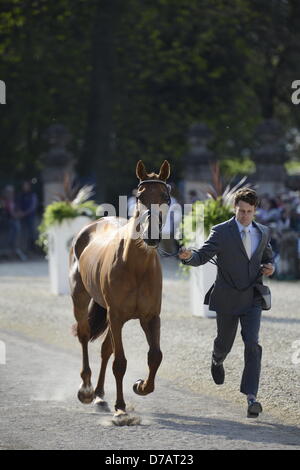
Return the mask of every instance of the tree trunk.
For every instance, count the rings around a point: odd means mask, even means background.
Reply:
[[[92,68],[91,75],[90,98],[88,109],[87,122],[82,163],[84,173],[95,177],[96,181],[96,198],[98,202],[105,202],[106,192],[106,182],[108,177],[107,170],[107,163],[111,158],[111,144],[113,129],[113,120],[114,88],[113,90],[115,61],[114,55],[114,42],[115,30],[117,22],[119,0],[104,0],[96,2],[92,42],[91,59]]]

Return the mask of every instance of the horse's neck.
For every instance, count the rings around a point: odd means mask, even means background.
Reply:
[[[142,238],[138,238],[134,232],[136,228],[134,218],[129,220],[127,225],[123,227],[124,244],[123,257],[123,261],[128,263],[132,261],[136,264],[140,259],[144,264],[146,259],[150,259],[156,255],[156,251],[153,249],[148,247]]]

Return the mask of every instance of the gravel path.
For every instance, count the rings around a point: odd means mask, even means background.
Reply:
[[[176,260],[164,260],[164,287],[162,313],[162,347],[164,358],[158,374],[156,392],[145,399],[131,393],[132,382],[145,375],[147,356],[147,345],[138,321],[129,322],[124,328],[124,343],[128,364],[125,381],[127,399],[143,416],[141,435],[139,426],[126,429],[120,449],[193,449],[300,448],[300,389],[300,364],[293,364],[292,357],[296,351],[292,343],[300,339],[299,282],[270,282],[273,294],[273,309],[264,313],[261,332],[261,343],[263,347],[263,367],[259,397],[265,409],[259,420],[250,421],[245,418],[245,400],[238,390],[243,363],[243,346],[239,333],[231,353],[226,362],[226,383],[221,387],[215,386],[210,376],[210,355],[215,332],[215,320],[191,317],[189,310],[189,280],[180,272]],[[91,448],[114,449],[117,441],[116,428],[108,426],[108,436],[100,442],[95,438],[84,439],[80,444],[75,440],[80,428],[93,415],[95,419],[89,422],[91,436],[98,424],[107,425],[110,415],[100,418],[92,408],[81,405],[74,397],[79,381],[80,347],[70,333],[73,318],[70,299],[64,296],[56,297],[50,294],[46,262],[0,263],[0,340],[6,341],[9,361],[6,366],[0,366],[1,423],[0,448]],[[99,342],[91,346],[92,360],[95,367],[94,380],[98,367]],[[108,390],[112,403],[114,399],[113,374],[108,370]],[[77,416],[79,421],[72,432],[67,431]]]

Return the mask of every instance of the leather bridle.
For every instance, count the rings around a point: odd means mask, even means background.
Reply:
[[[166,187],[168,196],[168,201],[165,203],[167,203],[169,207],[171,203],[171,196],[170,194],[171,190],[171,186],[164,181],[163,180],[155,179],[151,179],[147,180],[144,180],[140,181],[137,187],[138,190],[142,184],[151,183],[158,183],[162,184]],[[136,198],[138,201],[138,196]]]
[[[158,183],[163,184],[167,189],[168,199],[167,203],[169,207],[171,204],[171,196],[170,194],[171,190],[171,186],[164,181],[163,180],[155,179],[148,179],[150,180],[146,180],[140,181],[140,182],[137,187],[138,190],[142,184],[149,183]],[[177,256],[179,252],[179,248],[174,252],[173,253],[169,253],[163,250],[159,247],[158,246],[158,250],[162,256]],[[138,201],[139,197],[137,195],[136,197],[136,201]]]

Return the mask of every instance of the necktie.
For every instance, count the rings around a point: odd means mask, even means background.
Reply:
[[[242,240],[247,254],[249,259],[251,258],[252,251],[251,246],[251,239],[250,232],[248,229],[244,229],[240,232],[242,232]]]

